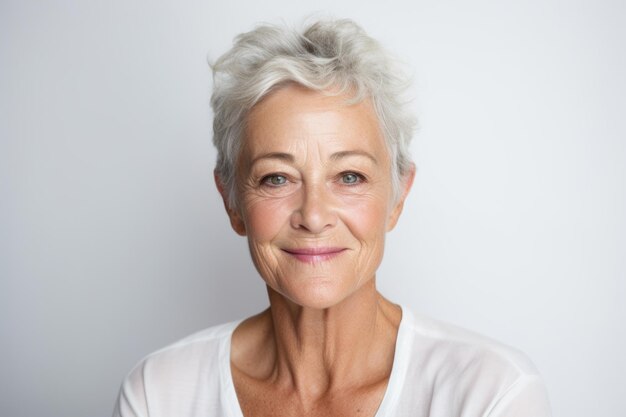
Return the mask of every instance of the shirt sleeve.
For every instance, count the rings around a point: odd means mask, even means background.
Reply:
[[[125,379],[122,384],[113,413],[113,417],[149,417],[145,392],[145,387],[143,371],[143,363],[134,368]]]
[[[538,375],[520,377],[496,402],[493,407],[486,415],[486,417],[551,417],[551,410],[545,385]]]

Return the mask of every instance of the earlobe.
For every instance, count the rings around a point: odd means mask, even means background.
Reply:
[[[415,164],[411,163],[409,170],[404,175],[401,180],[402,192],[390,213],[389,220],[387,226],[387,232],[391,231],[396,225],[402,211],[404,203],[412,186],[414,180],[416,169]]]
[[[232,210],[229,210],[228,212],[230,220],[231,226],[236,233],[241,236],[246,236],[246,231],[244,222],[242,220],[240,215]]]
[[[241,236],[246,236],[246,232],[245,225],[241,216],[238,211],[230,207],[228,202],[229,202],[228,194],[225,189],[218,174],[214,170],[214,178],[216,186],[221,196],[223,201],[224,207],[230,220],[231,226],[236,233]]]

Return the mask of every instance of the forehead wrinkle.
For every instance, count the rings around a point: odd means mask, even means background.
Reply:
[[[344,101],[338,102],[336,97],[330,97],[307,94],[303,97],[293,97],[289,90],[278,90],[263,101],[254,106],[248,117],[246,129],[246,146],[248,150],[249,166],[259,161],[265,159],[288,163],[292,165],[314,160],[319,164],[325,165],[351,157],[366,158],[378,167],[384,162],[378,151],[378,143],[372,144],[366,141],[368,145],[365,149],[359,142],[373,134],[380,135],[380,127],[370,102],[366,101],[347,106]],[[306,106],[294,106],[294,99],[302,100]]]

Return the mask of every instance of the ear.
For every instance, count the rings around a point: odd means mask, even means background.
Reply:
[[[232,209],[229,205],[229,197],[217,172],[214,170],[214,179],[218,190],[222,198],[224,205],[226,211],[228,215],[230,220],[231,226],[235,232],[241,236],[246,236],[245,225],[242,218],[240,214],[237,210]]]
[[[404,203],[409,192],[412,186],[414,180],[416,169],[415,164],[411,163],[409,170],[405,174],[401,179],[401,186],[402,188],[400,196],[394,205],[389,216],[387,227],[387,232],[392,230],[396,225],[402,211]]]

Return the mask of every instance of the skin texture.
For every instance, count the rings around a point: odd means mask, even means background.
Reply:
[[[347,106],[345,96],[329,96],[291,84],[274,91],[254,107],[248,117],[245,138],[238,162],[238,208],[227,210],[233,230],[246,237],[254,264],[267,285],[270,302],[268,310],[243,322],[233,333],[231,363],[235,388],[245,416],[286,415],[315,416],[343,415],[373,416],[380,405],[392,367],[396,335],[401,316],[400,309],[382,297],[376,290],[375,275],[383,256],[385,236],[396,224],[414,175],[414,169],[404,178],[404,192],[399,200],[393,200],[389,156],[375,114],[369,100]],[[226,202],[227,197],[215,178]]]

